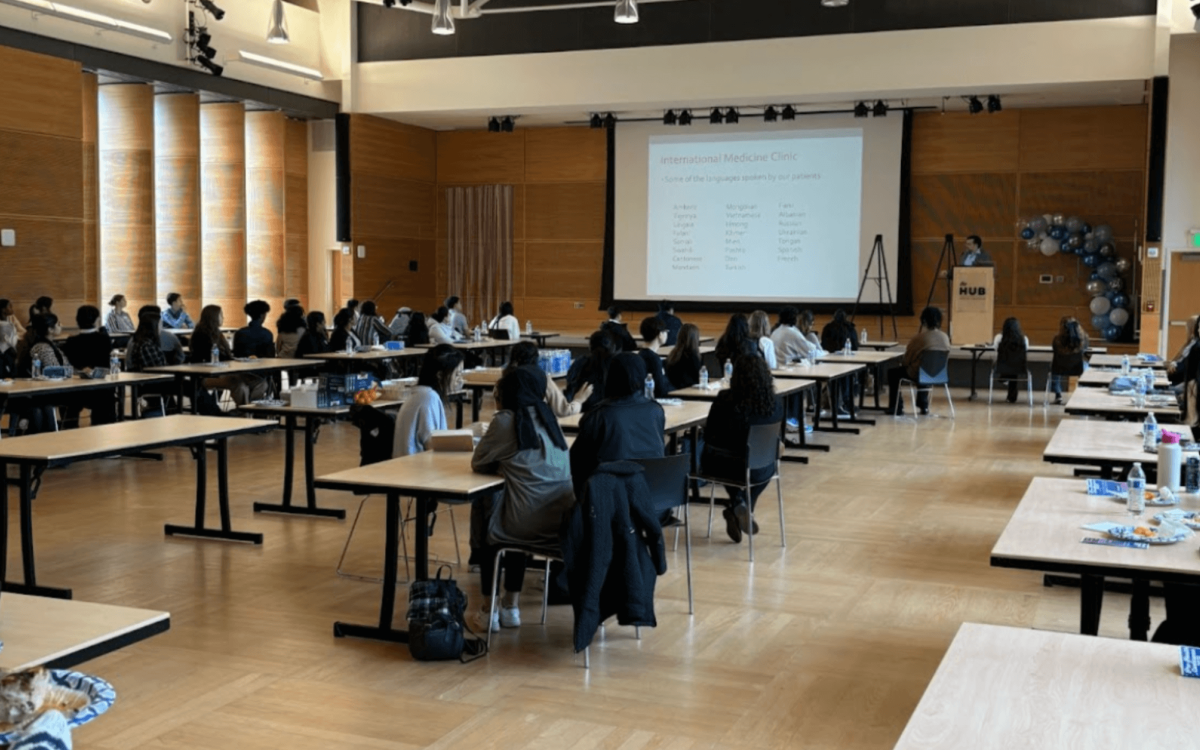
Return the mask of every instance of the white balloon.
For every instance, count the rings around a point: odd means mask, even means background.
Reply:
[[[1040,244],[1040,250],[1043,255],[1048,256],[1053,256],[1059,253],[1061,249],[1061,242],[1050,237],[1046,237]]]
[[[1090,304],[1090,309],[1093,315],[1103,315],[1108,314],[1111,308],[1111,301],[1102,295],[1097,297],[1093,298]]]
[[[1115,308],[1110,313],[1110,322],[1116,326],[1123,326],[1129,321],[1129,312],[1122,308]]]

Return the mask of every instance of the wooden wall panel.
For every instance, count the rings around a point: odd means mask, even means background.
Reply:
[[[607,142],[606,131],[572,127],[532,129],[525,131],[525,181],[529,183],[540,182],[605,182],[607,172]]]
[[[245,110],[241,103],[212,103],[201,105],[201,244],[203,303],[219,305],[223,308],[227,325],[241,325],[244,319],[241,310],[247,299],[246,247]]]
[[[351,138],[351,169],[353,174],[371,174],[400,179],[431,183],[436,180],[436,132],[429,130],[367,115],[352,115]]]
[[[911,182],[911,231],[914,238],[931,239],[954,233],[959,244],[966,235],[977,234],[984,238],[999,237],[1011,238],[1015,231],[1017,175],[1001,173],[980,174],[951,173],[914,175]]]
[[[1021,111],[1009,111],[986,116],[957,113],[923,112],[915,114],[912,135],[912,170],[914,174],[943,174],[961,172],[987,173],[992,172],[1012,172],[1017,170]]]
[[[605,186],[603,182],[593,183],[527,184],[525,188],[525,236],[527,240],[582,240],[603,239],[605,214]]]
[[[375,298],[383,316],[389,319],[400,306],[409,306],[430,314],[440,304],[443,296],[436,293],[436,241],[432,239],[402,238],[398,239],[367,236],[358,236],[355,241],[368,247],[366,258],[354,260],[355,297],[362,300]],[[411,259],[419,263],[419,272],[408,272],[408,263]],[[379,293],[390,281],[393,285],[385,292]]]
[[[108,302],[99,298],[99,277],[100,273],[98,225],[99,205],[98,150],[98,80],[95,74],[83,72],[81,82],[82,103],[81,130],[82,150],[82,190],[84,299],[94,302]]]
[[[437,183],[442,184],[516,184],[525,182],[525,131],[510,133],[489,133],[485,131],[449,131],[437,133]]]
[[[356,174],[352,181],[353,201],[361,219],[353,224],[355,235],[422,238],[433,239],[435,230],[435,187],[432,183],[385,177],[373,174]]]
[[[1041,215],[1048,212],[1079,215],[1091,221],[1106,223],[1113,227],[1115,235],[1132,239],[1143,217],[1145,176],[1143,171],[1115,171],[1047,172],[1040,171],[1021,174],[1020,215],[1025,217]]]
[[[76,62],[0,46],[0,103],[0,129],[57,136],[76,140],[80,138],[83,114],[80,106],[81,66]]]
[[[286,287],[285,168],[285,145],[286,117],[280,111],[252,111],[245,114],[246,178],[247,298],[266,300],[276,313],[282,310]]]
[[[12,131],[0,130],[0,162],[4,169],[4,179],[0,181],[0,214],[82,219],[83,215],[83,149],[80,140]]]
[[[597,296],[596,280],[602,271],[603,242],[529,242],[525,243],[525,297],[583,299]]]
[[[288,118],[285,128],[285,213],[286,235],[285,260],[285,296],[299,299],[305,308],[309,308],[308,209],[308,123]]]
[[[99,219],[100,298],[106,299],[117,293],[126,295],[131,309],[156,302],[157,292],[154,217],[154,90],[152,85],[136,83],[100,85],[98,95],[98,157],[100,186]]]
[[[1147,150],[1147,107],[1140,106],[1023,110],[1021,114],[1020,170],[1025,171],[1076,170],[1144,170]]]
[[[165,297],[172,292],[180,293],[194,307],[203,299],[200,238],[201,215],[200,192],[200,95],[187,93],[172,93],[155,95],[155,140],[154,149],[157,304],[166,305]]]
[[[79,263],[83,250],[83,222],[79,220],[68,221],[64,220],[6,216],[3,220],[4,227],[16,230],[18,243],[17,248],[4,248],[4,265],[0,280],[0,295],[11,299],[18,315],[24,323],[28,308],[39,295],[50,295],[55,301],[55,308],[66,327],[72,326],[76,307],[93,301],[85,294],[84,275]]]

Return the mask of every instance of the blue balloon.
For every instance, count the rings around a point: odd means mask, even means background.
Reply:
[[[1102,258],[1096,254],[1090,254],[1083,256],[1083,264],[1090,268],[1095,268],[1100,265]],[[1100,278],[1098,274],[1094,274],[1095,278]]]
[[[1070,235],[1064,226],[1056,225],[1051,228],[1048,235],[1057,240],[1065,240]]]
[[[1103,332],[1110,324],[1108,313],[1103,315],[1093,315],[1091,319],[1092,327],[1098,331]]]
[[[1080,246],[1081,247],[1077,247],[1072,251],[1078,256],[1083,256],[1087,253],[1084,247]]]
[[[1122,336],[1122,327],[1111,325],[1103,330],[1103,334],[1106,340],[1113,342],[1117,341]]]
[[[1102,280],[1098,273],[1093,272],[1089,277],[1089,281]]]
[[[1103,294],[1110,302],[1114,301],[1118,294],[1118,293],[1110,289]]]
[[[1074,251],[1069,240],[1065,240],[1061,242],[1060,248],[1063,254],[1074,254]]]
[[[1037,235],[1033,228],[1028,226],[1021,231],[1021,235],[1022,239],[1029,240],[1033,239]]]
[[[1086,253],[1093,253],[1098,251],[1099,245],[1094,239],[1089,239],[1084,241],[1083,246]]]
[[[1118,308],[1124,308],[1128,306],[1129,300],[1127,296],[1123,294],[1117,294],[1111,300],[1113,307]]]
[[[1085,221],[1079,231],[1085,235],[1086,235],[1092,232],[1093,230],[1092,226]]]

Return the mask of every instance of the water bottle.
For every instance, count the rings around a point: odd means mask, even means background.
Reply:
[[[108,380],[115,380],[119,379],[120,369],[120,359],[117,351],[114,349],[110,354]]]
[[[1145,405],[1146,395],[1145,382],[1142,378],[1138,377],[1134,379],[1134,388],[1136,405],[1140,408]]]
[[[707,389],[709,384],[709,373],[707,367],[702,366],[699,375],[699,387],[702,389]]]
[[[42,376],[42,364],[40,359],[36,358],[32,360],[31,374],[33,379],[40,379]]]
[[[726,387],[730,384],[733,372],[733,366],[731,360],[727,359],[724,364],[723,375]]]
[[[1158,444],[1158,424],[1154,413],[1150,412],[1145,419],[1143,426],[1143,449],[1148,452],[1156,452]]]
[[[525,334],[531,336],[534,331],[533,325],[531,320],[527,320],[525,327]]]
[[[647,374],[644,386],[644,395],[649,400],[654,400],[655,396],[655,382],[652,374]]]
[[[210,363],[214,366],[220,364],[220,351],[219,346],[214,344],[212,348],[211,353]]]
[[[1166,487],[1177,493],[1181,488],[1182,452],[1179,435],[1170,431],[1164,431],[1161,444],[1158,449],[1158,465],[1157,480],[1159,488]]]
[[[1187,459],[1185,475],[1185,486],[1187,493],[1196,494],[1200,493],[1200,458],[1193,456]]]
[[[843,349],[843,355],[847,356],[851,355],[853,351],[853,347],[850,338],[846,338]]]
[[[1143,380],[1145,384],[1145,389],[1147,394],[1152,394],[1154,390],[1155,377],[1152,369],[1146,369],[1143,373]]]
[[[353,340],[348,336],[346,342],[345,354],[348,356],[351,356],[356,352],[353,344]]]
[[[1128,355],[1123,355],[1121,363],[1121,371],[1123,375],[1129,375],[1131,371],[1131,364]]]
[[[868,331],[866,327],[864,327],[861,332],[860,337],[860,344],[864,344],[868,343]]]
[[[482,332],[478,324],[473,330],[473,341],[477,343],[481,342],[482,338]]]
[[[1145,494],[1146,478],[1140,462],[1135,462],[1128,476],[1127,481],[1128,492],[1127,497],[1127,509],[1131,515],[1139,516],[1143,513],[1145,505]]]

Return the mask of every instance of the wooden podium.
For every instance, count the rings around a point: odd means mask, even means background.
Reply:
[[[994,268],[982,266],[976,267],[959,266],[954,269],[951,297],[950,335],[952,343],[961,346],[976,344],[991,343],[994,337]]]

